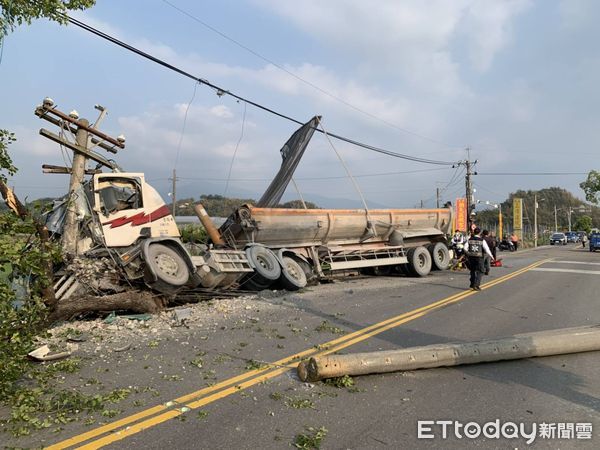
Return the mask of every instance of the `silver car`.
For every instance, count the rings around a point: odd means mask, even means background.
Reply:
[[[567,238],[565,234],[563,233],[553,233],[550,239],[550,244],[553,245],[557,244],[558,246],[559,244],[566,245],[567,243]]]

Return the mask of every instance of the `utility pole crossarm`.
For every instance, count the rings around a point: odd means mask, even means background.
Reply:
[[[82,146],[77,144],[72,143],[61,137],[60,136],[45,129],[40,129],[40,135],[41,135],[51,140],[67,147],[72,150],[76,153],[81,154],[103,165],[112,170],[120,170],[120,167],[115,163],[108,160],[94,152],[89,150]]]
[[[49,115],[54,115],[63,121],[72,124],[79,129],[83,129],[89,133],[96,136],[102,141],[108,142],[117,147],[122,149],[125,148],[125,143],[116,138],[114,138],[92,127],[88,125],[83,126],[80,120],[72,117],[55,108],[49,108],[42,106],[36,109],[35,113],[38,117],[56,124]]]

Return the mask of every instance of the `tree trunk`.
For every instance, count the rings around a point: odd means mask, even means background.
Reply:
[[[89,296],[77,297],[64,299],[59,302],[49,318],[50,323],[65,320],[69,320],[83,313],[92,312],[105,312],[117,310],[128,310],[137,313],[156,313],[164,309],[166,305],[166,300],[162,297],[146,291],[130,291],[101,297]]]

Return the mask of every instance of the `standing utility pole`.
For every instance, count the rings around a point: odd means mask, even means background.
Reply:
[[[557,232],[558,231],[557,220],[557,208],[555,203],[554,208],[554,214],[555,230],[553,231]]]
[[[173,174],[171,179],[172,181],[172,191],[171,195],[172,201],[172,214],[174,218],[176,215],[176,181],[177,183],[176,169],[173,169]]]
[[[538,203],[537,200],[537,194],[535,194],[534,197],[534,248],[537,248],[538,238],[537,214]]]
[[[438,186],[436,189],[436,208],[440,209],[440,190]]]
[[[459,166],[463,164],[466,168],[465,181],[466,192],[467,208],[467,221],[471,222],[471,214],[475,207],[475,202],[473,193],[473,189],[471,177],[478,174],[472,170],[477,162],[477,160],[473,161],[470,160],[470,148],[467,148],[467,159],[458,163]]]

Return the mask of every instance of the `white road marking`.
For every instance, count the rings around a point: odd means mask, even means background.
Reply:
[[[600,271],[584,270],[571,269],[549,268],[535,268],[530,270],[533,270],[531,271],[553,272],[573,273],[586,274],[596,275],[600,275]]]
[[[600,262],[585,262],[579,261],[557,260],[553,260],[552,263],[571,264],[587,265],[591,265],[600,266]]]

